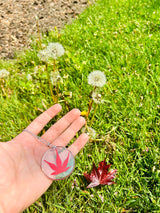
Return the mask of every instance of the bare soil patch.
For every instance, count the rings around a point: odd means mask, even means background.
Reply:
[[[66,23],[71,22],[72,19],[77,17],[88,5],[88,0],[0,0],[0,58],[13,58],[15,51],[24,49],[24,47],[28,47],[31,41],[30,37],[37,32],[36,21],[35,16],[38,17],[41,30],[44,32],[52,30],[56,27],[60,30]],[[93,0],[89,2],[93,2]]]

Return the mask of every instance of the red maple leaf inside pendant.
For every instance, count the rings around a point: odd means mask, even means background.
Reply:
[[[111,165],[110,163],[108,166],[105,160],[100,162],[98,167],[97,169],[95,165],[93,162],[93,167],[91,173],[91,174],[84,173],[86,174],[84,174],[85,178],[89,181],[91,181],[91,183],[86,187],[88,188],[95,187],[99,185],[108,185],[115,184],[115,182],[111,181],[114,177],[115,179],[115,175],[117,171],[116,169],[109,172],[109,169]]]
[[[46,160],[44,160],[50,167],[53,171],[54,169],[54,172],[50,174],[53,175],[57,175],[61,173],[65,172],[71,167],[67,167],[67,166],[69,159],[69,152],[67,158],[65,159],[63,163],[62,162],[57,150],[56,151],[56,165],[53,163],[49,162]]]
[[[57,146],[50,149],[45,152],[42,158],[41,165],[42,170],[46,176],[53,180],[61,180],[66,178],[73,172],[75,165],[75,160],[73,154],[66,148],[61,146]]]

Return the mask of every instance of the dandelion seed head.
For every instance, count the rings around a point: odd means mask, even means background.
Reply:
[[[63,54],[64,56],[65,51],[63,47],[60,43],[49,43],[47,47],[47,49],[50,55],[50,58],[57,59],[57,58],[62,56]]]
[[[104,101],[103,99],[102,101],[101,93],[100,95],[97,91],[93,91],[95,92],[92,92],[92,97],[93,101],[97,104],[103,103]]]
[[[45,50],[41,50],[38,52],[38,56],[40,60],[44,62],[48,62],[48,61],[50,57],[49,53],[47,49],[43,49]]]
[[[9,72],[5,69],[1,69],[0,72],[0,78],[4,78],[8,76],[9,76]]]
[[[87,133],[88,135],[91,139],[95,139],[97,134],[96,130],[90,127],[87,127]]]
[[[51,84],[54,86],[56,86],[57,82],[62,79],[61,78],[61,77],[59,72],[57,71],[55,72],[51,72],[50,77]]]
[[[87,134],[91,139],[95,139],[97,134],[96,130],[91,127],[87,126],[86,130],[83,126],[82,131],[83,133],[84,129]]]
[[[61,56],[65,53],[65,51],[62,45],[58,43],[49,43],[47,47],[44,49],[39,51],[38,56],[39,57],[41,61],[48,62],[48,60],[52,58],[52,59],[56,59]]]
[[[106,81],[106,77],[104,73],[98,70],[96,71],[91,72],[88,76],[88,84],[93,85],[91,86],[102,87],[105,85]]]

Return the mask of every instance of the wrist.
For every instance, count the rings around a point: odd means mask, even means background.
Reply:
[[[5,213],[2,203],[0,201],[0,213]]]

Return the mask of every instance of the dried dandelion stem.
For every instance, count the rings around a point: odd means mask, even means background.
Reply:
[[[85,128],[84,132],[86,130],[89,116],[92,106],[93,102],[93,100],[90,100],[88,107],[88,111],[86,117],[86,122],[84,130]]]
[[[50,91],[52,98],[53,102],[55,102],[55,98],[52,90],[52,85],[51,85],[49,73],[48,68],[48,64],[46,62],[46,69],[48,80]]]
[[[56,97],[57,95],[56,99],[56,103],[58,103],[59,93],[59,81],[58,79],[56,90]]]
[[[59,79],[58,81],[55,89],[56,91],[56,98],[55,102],[58,103],[59,91]],[[52,71],[56,72],[56,60],[54,58],[54,70]]]
[[[0,84],[2,91],[7,98],[7,94],[4,87],[4,80],[0,78],[0,82],[1,86]]]
[[[36,22],[37,30],[39,38],[39,44],[41,49],[42,49],[42,45],[41,36],[39,25],[38,17],[36,15],[35,19],[36,17]]]
[[[90,100],[88,108],[87,116],[86,117],[86,121],[88,121],[88,118],[93,104],[93,100]]]
[[[54,73],[56,70],[56,60],[54,58]]]
[[[93,115],[91,119],[90,126],[91,127],[94,119],[97,108],[98,104],[96,104]]]
[[[93,102],[94,102],[93,99],[91,99],[88,106],[88,109],[86,117],[86,123],[85,128],[87,125],[87,124],[90,112],[92,108]],[[96,89],[96,86],[95,86],[93,91],[92,91],[93,93]]]

